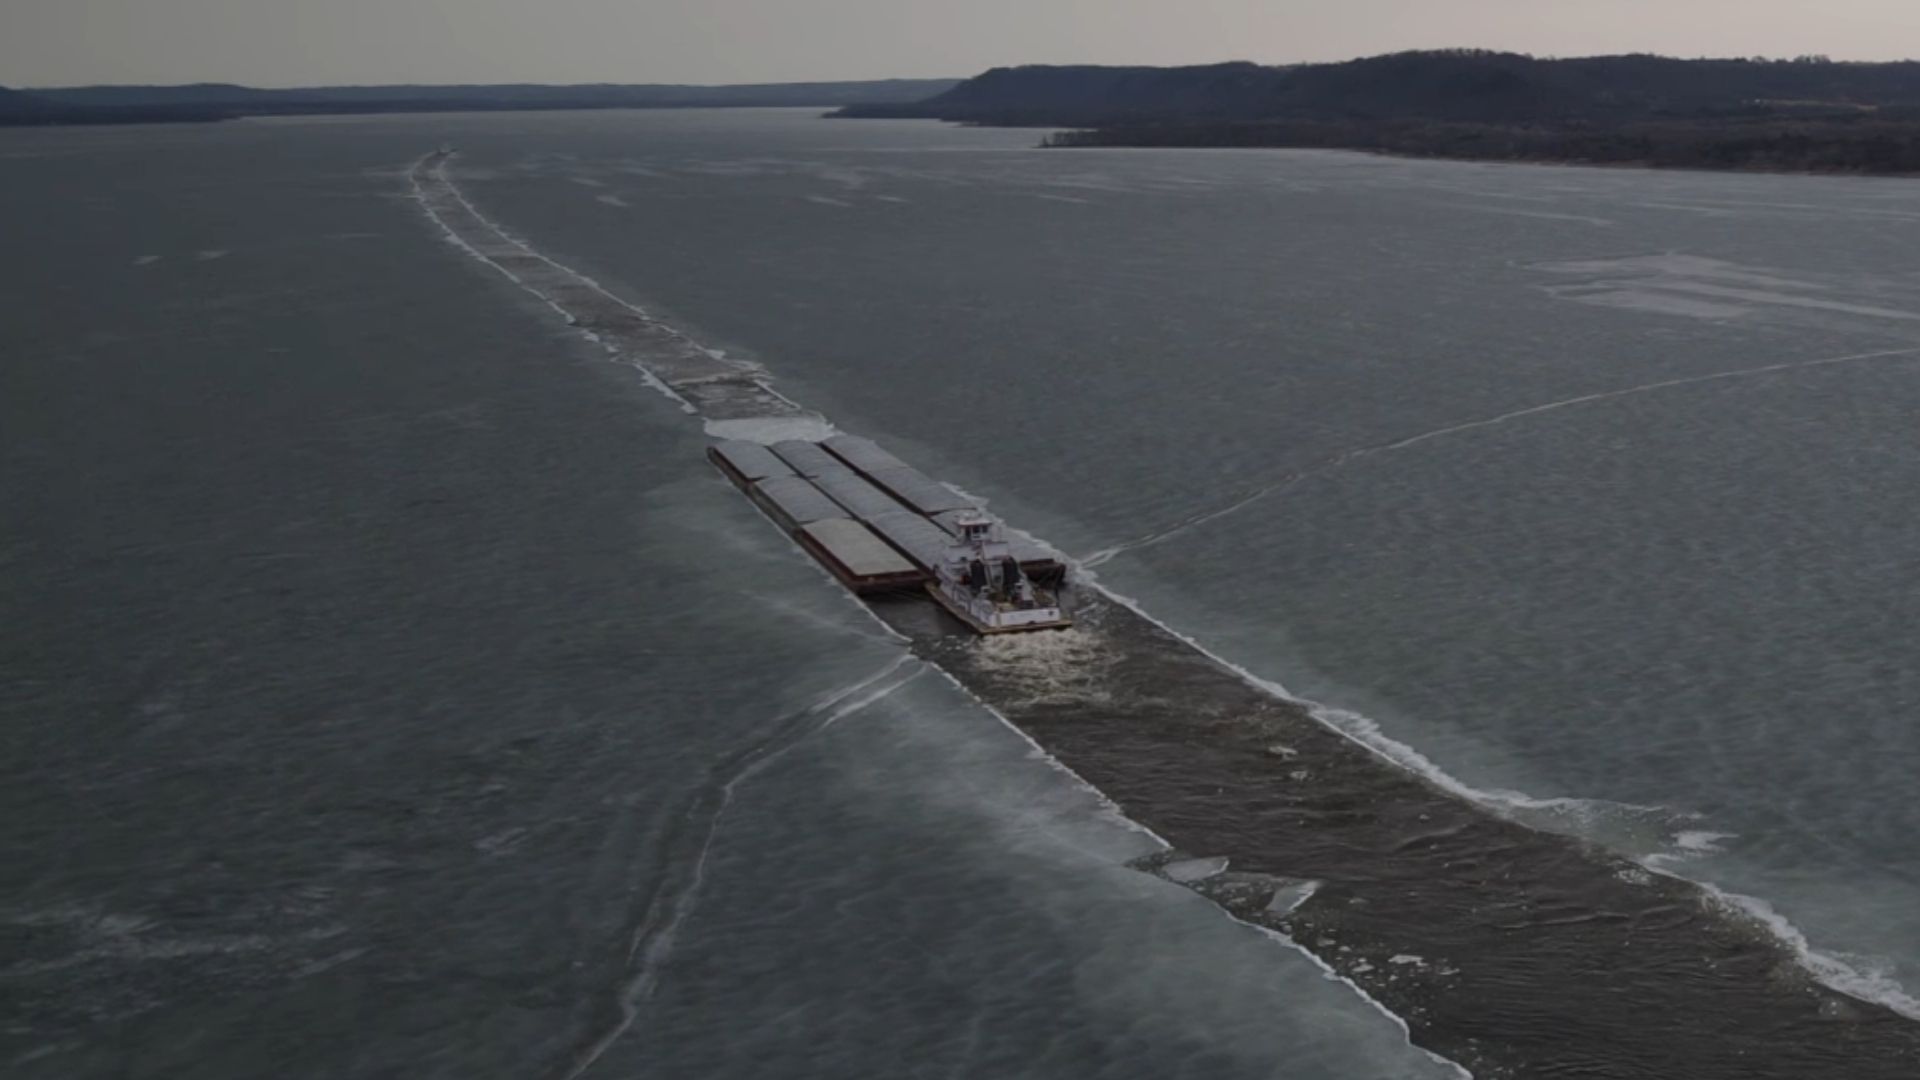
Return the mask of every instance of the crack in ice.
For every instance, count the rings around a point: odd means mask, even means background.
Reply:
[[[723,818],[738,787],[806,739],[890,696],[924,672],[922,666],[897,679],[890,678],[917,659],[905,652],[885,668],[769,725],[765,736],[729,754],[713,766],[707,780],[675,817],[682,823],[679,837],[669,836],[668,845],[692,849],[686,856],[665,866],[641,916],[630,935],[627,948],[628,976],[614,993],[614,1015],[604,1030],[552,1074],[559,1080],[578,1080],[634,1025],[643,1004],[656,991],[679,929],[694,909],[706,875],[706,866]]]
[[[1223,507],[1195,514],[1162,529],[1090,554],[1078,561],[1081,568],[1096,569],[1120,555],[1156,545],[1231,514],[1297,484],[1301,480],[1330,472],[1360,458],[1406,449],[1442,437],[1495,426],[1572,407],[1618,399],[1661,390],[1786,371],[1857,362],[1920,355],[1920,347],[1905,348],[1779,363],[1651,382],[1613,390],[1585,394],[1512,411],[1481,419],[1447,426],[1389,442],[1343,452],[1256,489],[1236,496]]]

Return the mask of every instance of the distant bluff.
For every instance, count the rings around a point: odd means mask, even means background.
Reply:
[[[1793,60],[1735,59],[1682,60],[1645,54],[1554,60],[1478,49],[1398,53],[1332,64],[1265,66],[1244,62],[1185,67],[1028,66],[993,69],[937,96],[906,106],[852,106],[838,115],[920,117],[981,124],[1084,127],[1149,122],[1304,120],[1335,122],[1412,120],[1477,123],[1621,123],[1647,119],[1802,110],[1920,110],[1920,63],[1836,63],[1812,56]]]

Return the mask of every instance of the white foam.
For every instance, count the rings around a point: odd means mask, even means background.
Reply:
[[[1694,882],[1723,907],[1756,920],[1794,952],[1800,965],[1822,984],[1845,995],[1881,1005],[1909,1019],[1920,1020],[1920,1000],[1911,996],[1901,984],[1885,973],[1865,966],[1872,962],[1858,957],[1845,958],[1813,948],[1801,930],[1764,900],[1726,891],[1708,882]],[[1654,872],[1679,877],[1656,868]]]
[[[1725,833],[1702,830],[1689,830],[1681,832],[1675,839],[1675,846],[1684,851],[1699,853],[1717,852],[1722,841],[1736,838],[1737,834]]]
[[[1018,706],[1078,704],[1099,706],[1110,702],[1110,694],[1101,683],[1109,654],[1101,648],[1101,638],[1083,625],[1041,634],[1006,634],[978,638],[971,646],[976,664],[1023,695]]]
[[[209,249],[200,251],[196,255],[197,260],[202,262],[213,261],[223,258],[229,255],[231,251],[224,249]]]
[[[1280,683],[1262,677],[1208,649],[1197,640],[1146,613],[1137,601],[1101,583],[1097,574],[1081,565],[1073,566],[1074,580],[1114,601],[1236,675],[1247,684],[1285,702],[1304,708],[1312,718],[1342,737],[1406,771],[1417,774],[1440,789],[1475,804],[1504,813],[1522,809],[1581,813],[1610,808],[1665,814],[1673,812],[1664,808],[1580,798],[1540,798],[1509,790],[1475,788],[1459,780],[1416,749],[1385,734],[1376,722],[1369,718],[1294,695]]]
[[[1694,829],[1686,829],[1674,834],[1669,849],[1643,856],[1638,861],[1649,867],[1663,870],[1677,863],[1699,859],[1720,852],[1721,842],[1735,838],[1736,834]]]
[[[1704,890],[1713,904],[1754,920],[1791,949],[1801,967],[1822,984],[1841,993],[1884,1006],[1911,1019],[1920,1020],[1920,999],[1915,999],[1897,979],[1875,968],[1876,961],[1856,956],[1843,956],[1814,948],[1803,932],[1765,900],[1723,889],[1714,883],[1677,873],[1676,866],[1719,853],[1724,842],[1736,838],[1736,834],[1699,830],[1684,830],[1674,837],[1671,849],[1638,859],[1643,871],[1623,871],[1621,877],[1640,885],[1651,881],[1646,872],[1689,882]]]
[[[162,260],[163,255],[145,255],[137,256],[133,261],[133,266],[149,266]]]
[[[1583,820],[1621,811],[1665,817],[1685,816],[1668,808],[1590,798],[1568,797],[1543,798],[1508,789],[1482,789],[1461,781],[1418,750],[1387,735],[1373,719],[1352,712],[1294,697],[1279,685],[1248,675],[1256,684],[1307,708],[1314,717],[1330,728],[1406,770],[1417,774],[1451,794],[1510,816],[1515,811],[1543,812]]]

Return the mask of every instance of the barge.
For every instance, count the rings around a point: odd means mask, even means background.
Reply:
[[[723,441],[708,447],[708,457],[753,503],[849,590],[860,596],[928,595],[972,631],[984,634],[1058,628],[1072,624],[1057,595],[1067,569],[1057,555],[1024,536],[1011,535],[972,498],[921,473],[868,439],[838,434],[824,441],[788,440],[767,445],[746,441]]]
[[[796,541],[850,590],[862,596],[911,591],[923,586],[925,573],[906,559],[865,525],[853,520],[840,518],[815,522],[795,532]]]

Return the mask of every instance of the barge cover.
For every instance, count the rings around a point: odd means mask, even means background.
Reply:
[[[818,443],[796,439],[774,443],[771,451],[777,455],[799,475],[810,478],[847,467]]]
[[[901,512],[906,509],[891,496],[848,468],[841,466],[836,470],[809,477],[812,483],[855,517],[864,521],[879,516]]]
[[[974,501],[958,494],[945,484],[938,483],[912,467],[900,466],[875,471],[868,474],[873,482],[913,508],[928,516],[959,510],[977,510],[978,506]]]
[[[903,557],[865,525],[844,517],[815,522],[799,529],[796,538],[848,587],[860,595],[917,588],[927,580],[927,574]]]
[[[881,470],[907,467],[906,463],[880,447],[872,440],[859,436],[842,434],[825,439],[823,445],[836,456],[857,470],[870,475]]]
[[[749,493],[781,526],[790,532],[819,521],[844,518],[847,512],[803,478],[788,476],[772,478],[753,485]]]
[[[931,572],[941,561],[946,550],[952,546],[952,538],[940,527],[921,515],[903,509],[897,512],[879,515],[866,519],[868,525],[894,547],[923,569]]]
[[[719,443],[710,447],[708,453],[711,460],[738,485],[744,487],[767,479],[795,476],[794,470],[764,445],[740,440],[733,440]]]

